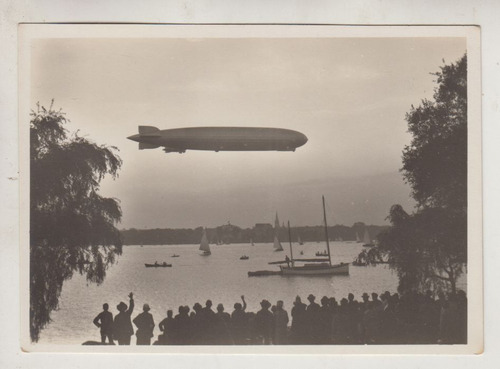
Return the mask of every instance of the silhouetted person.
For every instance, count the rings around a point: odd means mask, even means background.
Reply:
[[[189,307],[185,306],[179,306],[178,311],[179,312],[175,317],[175,325],[174,344],[182,345],[186,345],[190,343],[190,339],[191,329],[189,313]]]
[[[320,333],[319,332],[321,328],[321,321],[319,311],[320,307],[315,301],[315,296],[311,294],[307,297],[309,304],[306,310],[307,314],[308,334],[309,343],[315,344],[319,344],[319,337]]]
[[[292,340],[294,344],[302,344],[306,342],[307,332],[307,323],[306,308],[306,304],[302,303],[301,298],[297,295],[293,305],[294,305],[291,311],[292,321],[291,327],[292,335]]]
[[[273,333],[273,328],[274,320],[273,313],[268,309],[271,307],[271,303],[267,300],[262,300],[260,304],[262,309],[258,311],[255,318],[255,326],[256,334],[258,338],[258,343],[267,345],[271,344]]]
[[[120,302],[117,307],[119,313],[115,316],[113,326],[113,334],[114,338],[118,341],[119,345],[130,345],[131,336],[135,333],[134,332],[131,320],[131,315],[134,309],[133,293],[131,292],[129,295],[129,306],[127,310],[127,305],[123,302]]]
[[[351,334],[351,326],[349,318],[349,309],[348,300],[342,297],[337,313],[334,318],[332,322],[332,339],[333,343],[338,344],[350,344],[352,339]]]
[[[365,312],[369,309],[370,305],[369,297],[368,293],[364,292],[362,295],[362,300],[363,300],[359,305],[358,307],[359,311],[359,327],[360,343],[366,343],[365,334],[365,320],[364,316]]]
[[[202,316],[204,321],[204,325],[205,331],[201,338],[202,344],[212,344],[215,340],[214,333],[215,317],[215,313],[212,309],[212,301],[207,299],[205,306],[201,311]]]
[[[217,308],[217,312],[215,315],[215,322],[214,329],[215,343],[221,345],[228,345],[233,344],[233,342],[230,329],[231,325],[231,318],[228,313],[224,312],[224,308],[223,304],[218,304]]]
[[[160,344],[165,345],[169,345],[174,343],[175,331],[175,320],[173,317],[173,311],[168,309],[167,313],[167,317],[159,323],[159,328],[162,333],[158,338]]]
[[[245,344],[245,335],[246,331],[247,319],[245,312],[247,305],[245,301],[244,296],[241,297],[243,303],[243,307],[240,303],[234,303],[234,310],[231,315],[232,336],[235,344],[240,345]]]
[[[432,295],[432,291],[427,290],[425,295],[421,297],[419,309],[419,335],[420,343],[432,343],[436,342],[437,338],[437,326],[434,319],[435,317],[434,313],[435,311],[435,303],[434,299]]]
[[[149,313],[150,309],[149,304],[143,304],[143,312],[138,315],[134,318],[133,322],[138,329],[136,333],[137,339],[137,345],[151,345],[151,339],[153,336],[153,332],[155,325],[152,315]]]
[[[319,343],[324,344],[328,343],[331,335],[332,317],[329,304],[329,297],[323,296],[321,300],[321,305],[318,313],[319,317],[318,319],[322,322],[319,326],[318,337]]]
[[[108,303],[103,303],[103,311],[92,321],[100,330],[101,338],[101,342],[104,343],[106,342],[106,336],[110,344],[114,344],[112,333],[113,333],[113,317],[112,313],[108,311],[109,307]]]
[[[276,310],[274,313],[274,337],[273,342],[277,345],[284,344],[288,344],[288,331],[287,327],[289,320],[288,314],[283,308],[283,301],[279,300],[276,305]]]
[[[381,295],[381,299],[382,305],[379,317],[380,325],[379,342],[377,342],[381,344],[398,343],[393,339],[395,339],[396,327],[396,320],[392,304],[391,303],[391,294],[387,291]]]
[[[380,331],[380,314],[382,310],[382,302],[378,298],[378,293],[372,293],[372,300],[368,306],[368,309],[365,310],[363,316],[363,324],[365,328],[365,343],[369,343],[371,344],[378,343],[379,339]]]
[[[288,267],[290,267],[290,259],[287,254],[285,257],[285,262],[286,262]]]
[[[205,334],[206,327],[206,323],[202,313],[202,307],[200,303],[195,303],[193,306],[194,314],[190,314],[191,330],[191,344],[199,345],[203,343],[202,340]]]
[[[256,314],[257,313],[251,312],[246,312],[246,320],[247,322],[245,334],[247,344],[254,344],[258,343],[258,341],[255,324]]]

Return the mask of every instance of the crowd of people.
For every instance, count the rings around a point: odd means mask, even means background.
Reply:
[[[247,305],[244,296],[233,307],[232,314],[226,313],[223,304],[218,304],[214,312],[211,300],[207,300],[204,307],[196,302],[191,309],[187,306],[179,306],[176,316],[171,309],[158,326],[160,333],[153,344],[158,345],[273,345],[293,344],[297,345],[314,344],[320,345],[335,344],[465,344],[467,339],[467,298],[463,290],[447,296],[440,291],[436,299],[431,291],[424,293],[408,293],[401,296],[386,291],[380,295],[363,293],[359,302],[351,292],[339,302],[333,297],[322,297],[319,305],[314,295],[307,296],[308,304],[302,302],[301,298],[297,296],[290,311],[290,317],[281,299],[273,305],[265,299],[260,302],[261,309],[255,313],[246,311]],[[121,301],[117,307],[118,313],[114,318],[107,303],[103,305],[103,311],[94,320],[94,324],[101,329],[101,343],[114,344],[115,339],[120,345],[130,345],[131,338],[135,333],[138,345],[150,345],[154,336],[155,323],[148,304],[143,304],[143,312],[132,319],[134,304],[133,294],[129,293],[129,306]]]

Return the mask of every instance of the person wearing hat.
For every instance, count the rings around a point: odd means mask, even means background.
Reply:
[[[153,336],[153,332],[155,325],[152,314],[149,313],[150,309],[149,304],[143,304],[143,312],[138,315],[134,318],[133,322],[136,326],[138,328],[136,333],[137,339],[137,345],[151,345],[151,339]]]
[[[234,343],[231,336],[230,328],[231,324],[231,319],[230,314],[224,311],[224,307],[222,303],[217,304],[217,312],[215,315],[215,326],[214,330],[215,340],[216,344],[223,345],[229,345]]]
[[[191,344],[200,345],[204,343],[203,340],[205,335],[206,327],[205,320],[202,311],[203,307],[200,303],[196,302],[193,307],[194,314],[190,316],[191,332]]]
[[[108,311],[109,307],[108,303],[103,303],[103,310],[93,321],[94,325],[100,328],[101,340],[101,344],[105,344],[107,336],[109,344],[115,344],[112,337],[113,319],[113,314]]]
[[[315,301],[315,296],[311,294],[307,297],[309,304],[306,310],[307,315],[308,331],[308,339],[309,343],[314,344],[319,344],[320,336],[319,338],[321,327],[320,310],[320,306]]]
[[[318,310],[319,318],[317,318],[321,321],[321,325],[319,327],[318,337],[321,344],[328,344],[330,340],[332,323],[333,318],[332,309],[329,304],[330,300],[327,296],[323,296],[320,301],[321,301],[321,305],[319,311]]]
[[[284,305],[282,300],[278,300],[276,306],[276,310],[274,313],[274,335],[273,342],[275,345],[286,344],[288,343],[288,328],[287,328],[289,320],[288,314],[286,310],[284,310],[283,305]]]
[[[129,295],[129,306],[127,310],[127,305],[123,302],[121,302],[116,306],[119,313],[115,316],[113,326],[113,334],[114,338],[118,341],[119,345],[130,345],[130,340],[134,332],[131,320],[131,315],[134,309],[133,293],[131,292]]]
[[[306,304],[302,303],[300,296],[296,296],[296,298],[293,304],[294,305],[291,311],[292,320],[291,327],[291,337],[292,343],[297,344],[302,344],[306,343],[307,329]]]
[[[235,344],[238,345],[246,344],[247,316],[245,312],[247,305],[243,294],[241,297],[243,304],[239,303],[234,303],[234,310],[231,315],[232,336]]]
[[[260,304],[262,309],[256,313],[255,322],[256,331],[259,343],[267,344],[271,344],[271,340],[273,335],[273,325],[274,321],[273,314],[269,309],[271,307],[271,303],[267,300],[263,299]]]

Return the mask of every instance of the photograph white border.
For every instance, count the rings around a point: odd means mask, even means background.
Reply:
[[[483,351],[482,236],[481,119],[480,28],[472,26],[350,26],[310,25],[115,25],[22,24],[19,29],[20,93],[19,127],[20,145],[20,174],[21,196],[20,200],[21,250],[21,337],[23,351],[38,352],[175,353],[204,354],[208,353],[249,354],[313,354],[317,355],[348,354],[475,354]],[[274,346],[154,346],[146,347],[130,346],[126,347],[31,344],[29,336],[29,156],[29,125],[23,123],[31,111],[30,100],[30,59],[31,42],[41,39],[114,39],[185,38],[189,39],[208,38],[406,38],[410,37],[457,37],[466,39],[468,60],[468,252],[467,292],[469,305],[468,314],[468,343],[464,345],[378,345]]]

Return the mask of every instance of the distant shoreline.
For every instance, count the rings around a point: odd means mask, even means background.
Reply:
[[[145,229],[125,229],[120,231],[123,245],[171,245],[198,244],[201,239],[203,228],[199,227],[194,229],[173,229],[167,228]],[[275,233],[273,225],[266,223],[258,223],[252,228],[241,228],[234,225],[228,224],[213,228],[206,228],[207,236],[210,244],[233,244],[264,243],[273,242]],[[389,226],[366,225],[360,221],[350,227],[342,225],[328,226],[328,233],[331,241],[355,242],[363,238],[365,231],[369,234],[370,239],[374,241],[379,233],[389,228]],[[290,227],[291,242],[317,243],[325,241],[324,226]],[[284,242],[289,240],[288,229],[283,226],[278,230],[280,239]]]

